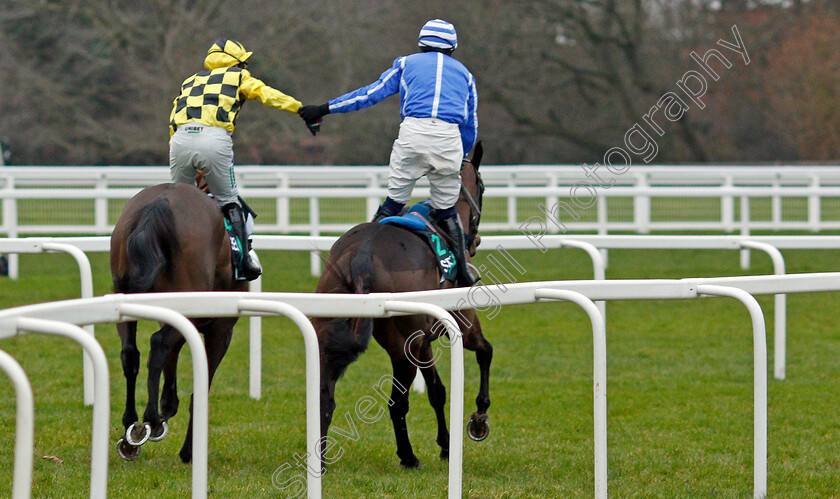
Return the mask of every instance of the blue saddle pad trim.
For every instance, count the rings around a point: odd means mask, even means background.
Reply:
[[[419,231],[427,229],[426,221],[431,210],[430,201],[426,200],[416,204],[410,207],[405,215],[399,216],[393,216],[384,218],[378,223],[396,225],[412,230]]]
[[[414,213],[407,213],[406,215],[400,216],[396,216],[386,217],[379,222],[383,224],[396,225],[414,231],[421,231],[426,229],[426,221],[418,216]]]

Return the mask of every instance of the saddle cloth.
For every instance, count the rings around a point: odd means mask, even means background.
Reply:
[[[224,224],[230,242],[231,252],[231,260],[234,272],[234,279],[241,280],[239,274],[240,264],[244,256],[244,251],[249,251],[249,245],[250,239],[247,241],[239,241],[234,232],[230,220],[225,216],[223,216]],[[254,223],[254,219],[257,215],[240,195],[239,200],[246,218],[246,232],[250,235],[253,230]],[[212,198],[212,194],[207,195]]]
[[[234,278],[238,280],[239,278],[239,265],[243,258],[243,249],[240,245],[240,241],[236,236],[229,220],[225,216],[224,221],[224,225],[227,232],[230,243],[231,251],[231,261],[233,265],[234,273]]]
[[[441,274],[441,283],[445,280],[455,281],[457,272],[455,256],[444,239],[438,232],[437,228],[428,221],[430,210],[431,212],[430,201],[426,200],[411,206],[405,214],[383,218],[379,223],[397,226],[413,232],[424,240],[432,250],[436,257]]]

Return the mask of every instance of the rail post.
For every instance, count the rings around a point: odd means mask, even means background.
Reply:
[[[763,314],[760,306],[753,296],[740,288],[707,284],[701,284],[696,287],[698,295],[702,294],[716,296],[723,296],[735,298],[745,305],[751,317],[753,330],[754,364],[754,489],[754,498],[763,499],[767,494],[767,363],[766,332]]]
[[[595,498],[600,499],[606,499],[608,487],[607,434],[607,382],[606,339],[605,322],[601,311],[592,300],[580,293],[568,290],[548,289],[534,289],[535,300],[545,299],[562,300],[574,303],[584,309],[588,316],[592,325],[593,341],[593,366],[594,454],[594,478]]]
[[[262,312],[285,316],[294,322],[303,336],[305,349],[306,389],[306,413],[307,469],[312,470],[322,470],[320,446],[320,365],[319,346],[316,333],[309,319],[298,309],[286,303],[257,299],[243,299],[238,302],[238,309],[243,312]],[[310,499],[316,499],[321,497],[321,474],[307,473],[307,494]]]
[[[94,376],[94,393],[92,429],[91,464],[91,474],[90,497],[94,499],[105,498],[107,494],[108,472],[108,444],[110,405],[110,385],[109,374],[106,356],[98,342],[79,326],[73,324],[52,320],[23,317],[18,317],[15,323],[16,332],[29,331],[69,338],[80,344],[90,357],[92,363]]]
[[[34,406],[32,390],[28,378],[19,363],[5,351],[0,350],[0,370],[4,371],[10,379],[14,387],[16,398],[16,421],[12,499],[29,499],[31,495],[32,474],[33,466],[34,418]]]

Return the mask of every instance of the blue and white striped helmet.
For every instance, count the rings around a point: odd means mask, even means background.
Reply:
[[[423,47],[428,47],[447,50],[457,48],[457,36],[455,28],[452,24],[440,19],[435,19],[427,22],[422,28],[419,34],[419,39],[418,46]]]

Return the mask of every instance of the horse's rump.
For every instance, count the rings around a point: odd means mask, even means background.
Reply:
[[[315,292],[360,294],[427,289],[437,289],[439,280],[437,264],[432,251],[421,237],[405,229],[377,223],[367,223],[356,226],[339,238],[330,250],[323,275]],[[328,357],[344,365],[366,350],[373,332],[374,318],[359,318],[313,319],[318,330],[320,322],[332,332],[329,342],[324,345]],[[419,287],[418,282],[426,284]]]
[[[325,267],[324,275],[319,282],[316,292],[349,293],[395,292],[434,289],[438,289],[440,276],[436,259],[432,250],[422,237],[408,230],[390,225],[375,223],[365,223],[356,226],[339,238],[331,249]]]
[[[127,203],[114,229],[111,240],[111,269],[115,292],[138,293],[167,290],[172,291],[186,290],[203,291],[218,289],[229,289],[230,248],[225,233],[221,212],[213,201],[195,187],[184,184],[162,184],[145,189]]]

